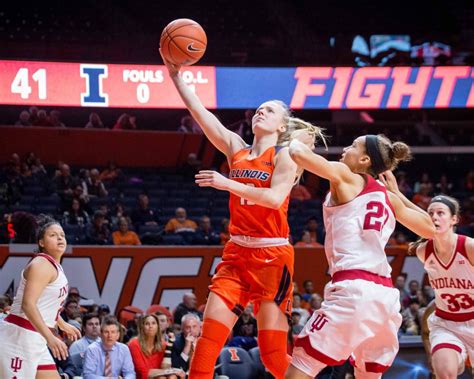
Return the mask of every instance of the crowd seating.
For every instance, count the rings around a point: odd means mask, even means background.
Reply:
[[[88,59],[129,62],[143,61],[156,62],[158,58],[156,48],[162,28],[171,21],[180,17],[192,18],[201,23],[207,32],[210,46],[202,63],[225,64],[291,64],[296,60],[302,65],[349,65],[354,63],[354,58],[350,50],[354,36],[360,34],[367,37],[375,33],[384,34],[397,33],[410,34],[413,44],[429,41],[439,41],[451,45],[454,54],[472,49],[474,16],[471,7],[453,2],[428,5],[422,10],[412,3],[397,8],[387,13],[384,7],[367,8],[356,4],[346,4],[344,8],[328,3],[302,2],[298,3],[262,1],[257,6],[249,0],[244,0],[234,3],[224,0],[209,2],[188,1],[184,4],[139,1],[135,3],[85,0],[79,4],[71,4],[66,8],[51,4],[33,3],[22,9],[11,3],[6,2],[0,6],[0,39],[11,57],[37,58],[47,53],[50,59],[75,59],[87,55]],[[424,13],[420,18],[417,11]]]

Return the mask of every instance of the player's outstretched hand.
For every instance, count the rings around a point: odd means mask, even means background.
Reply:
[[[80,330],[66,322],[59,325],[58,325],[61,330],[66,334],[69,340],[74,341],[75,341],[81,338],[81,334]]]
[[[62,360],[66,360],[68,356],[68,349],[66,345],[62,340],[55,336],[52,336],[47,342],[47,344],[53,356],[57,359]]]
[[[163,61],[168,70],[170,76],[172,76],[178,74],[181,67],[181,66],[173,64],[165,59],[160,48],[159,51]]]
[[[311,149],[315,148],[314,147],[315,141],[315,136],[309,133],[307,132],[309,131],[302,129],[298,129],[300,130],[296,130],[291,133],[291,140],[295,139],[299,141]]]
[[[195,182],[201,187],[212,187],[221,190],[227,190],[227,184],[229,180],[219,173],[215,171],[209,170],[200,170],[198,174],[195,175]]]
[[[393,171],[387,170],[378,175],[380,181],[385,185],[386,189],[395,194],[397,194],[400,192],[399,189],[396,178],[392,172]]]

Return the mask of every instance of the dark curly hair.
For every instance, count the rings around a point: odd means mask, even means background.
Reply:
[[[37,218],[36,220],[37,224],[36,243],[38,244],[38,252],[43,252],[44,248],[40,246],[39,241],[44,238],[45,233],[48,228],[53,225],[60,225],[60,223],[52,217],[48,215],[42,214],[40,214]]]

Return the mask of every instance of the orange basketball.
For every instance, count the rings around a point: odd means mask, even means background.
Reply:
[[[204,29],[196,22],[190,19],[177,19],[168,24],[164,29],[161,35],[160,42],[161,51],[165,59],[170,62],[177,65],[191,65],[197,62],[203,55],[206,49],[207,43],[207,38]]]

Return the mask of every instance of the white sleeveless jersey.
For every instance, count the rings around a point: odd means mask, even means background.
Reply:
[[[46,325],[51,328],[55,327],[58,316],[64,302],[68,294],[68,282],[61,265],[56,262],[52,257],[46,254],[40,253],[35,256],[40,256],[46,259],[54,265],[57,270],[58,274],[57,278],[46,286],[42,292],[37,302],[38,309]],[[16,315],[25,319],[28,319],[22,309],[22,303],[26,281],[23,275],[24,273],[24,269],[21,274],[21,281],[19,286],[11,308],[11,314]]]
[[[463,321],[474,319],[474,267],[468,260],[465,246],[466,236],[461,235],[457,235],[457,243],[451,259],[446,265],[439,259],[434,248],[433,240],[428,241],[425,248],[425,260],[424,267],[428,274],[430,283],[435,293],[436,315],[442,318],[457,321]]]
[[[342,205],[331,206],[331,193],[329,192],[323,205],[324,222],[326,231],[325,244],[325,251],[329,265],[329,272],[332,276],[336,272],[344,270],[364,270],[385,277],[390,277],[391,269],[385,254],[385,246],[395,228],[396,222],[393,209],[390,203],[385,187],[370,176],[366,175],[366,187],[352,200]]]

